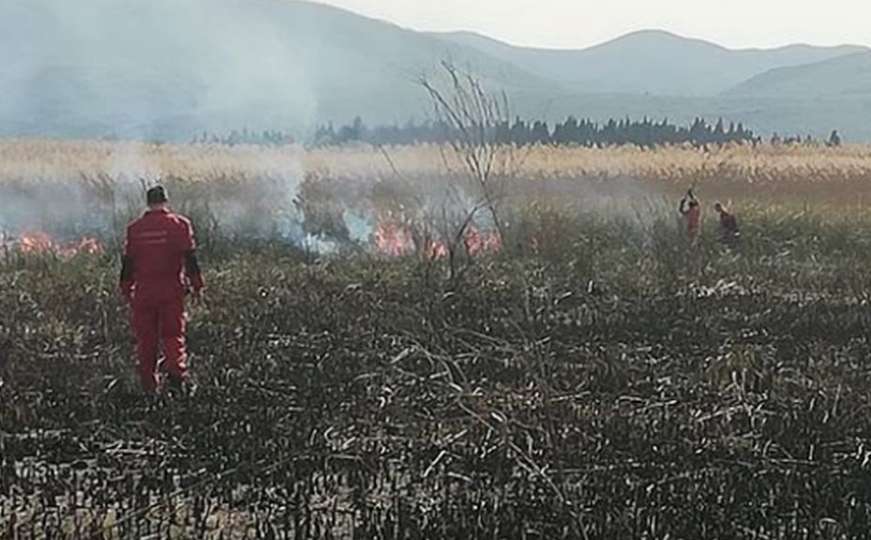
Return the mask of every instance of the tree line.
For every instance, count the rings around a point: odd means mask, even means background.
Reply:
[[[489,128],[488,139],[496,143],[508,143],[520,146],[535,144],[576,145],[595,147],[630,145],[649,147],[690,143],[696,145],[762,142],[753,132],[740,123],[726,123],[721,119],[712,124],[699,117],[689,125],[682,126],[671,122],[667,119],[656,121],[646,118],[641,120],[623,119],[614,119],[601,123],[569,116],[565,121],[551,125],[544,120],[528,121],[518,117],[512,122],[502,122]],[[338,145],[357,142],[379,145],[407,145],[425,143],[445,143],[461,135],[445,123],[430,121],[421,123],[409,122],[402,126],[396,125],[369,127],[358,116],[350,124],[336,127],[332,124],[320,126],[313,137],[316,145]]]
[[[551,126],[547,121],[528,121],[517,117],[513,122],[502,122],[488,129],[487,137],[489,141],[521,146],[537,144],[570,145],[597,147],[632,145],[647,148],[659,146],[689,144],[699,147],[732,143],[760,144],[764,140],[741,123],[725,123],[721,118],[712,124],[698,117],[689,125],[678,125],[666,119],[655,121],[649,119],[633,120],[627,118],[600,123],[571,116],[564,121]],[[403,125],[385,125],[369,127],[358,116],[349,124],[336,127],[331,123],[317,127],[310,142],[318,146],[327,146],[357,143],[391,146],[411,145],[424,143],[441,144],[461,135],[444,122],[430,121],[418,123],[410,121]],[[296,138],[288,132],[276,130],[253,131],[242,129],[223,134],[203,132],[192,139],[191,143],[204,144],[280,146],[297,142]],[[809,135],[805,136],[796,135],[783,137],[775,132],[768,141],[774,145],[815,145],[823,143]],[[831,146],[840,146],[842,137],[835,130],[824,144]]]
[[[228,133],[221,134],[211,133],[205,131],[195,136],[191,141],[194,144],[217,144],[230,146],[243,145],[276,146],[286,145],[295,143],[296,140],[294,136],[286,132],[278,130],[271,130],[255,131],[245,128],[241,130],[233,130]]]

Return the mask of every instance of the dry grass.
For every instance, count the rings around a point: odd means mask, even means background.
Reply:
[[[537,147],[517,150],[518,176],[530,179],[562,179],[584,177],[628,177],[641,179],[666,189],[684,189],[687,184],[698,183],[711,191],[740,196],[765,194],[793,198],[797,197],[854,202],[871,194],[871,146],[847,146],[839,148],[767,146],[729,146],[705,152],[689,147],[672,147],[653,151],[627,147],[602,150],[573,147]],[[309,171],[344,178],[391,178],[397,173],[380,150],[365,146],[305,150],[299,147],[270,148],[249,146],[173,145],[130,142],[68,141],[13,139],[0,142],[0,182],[12,180],[77,180],[81,174],[138,177],[174,176],[196,181],[230,177],[303,175]],[[443,176],[448,170],[461,168],[456,163],[445,165],[446,155],[434,146],[386,148],[396,170],[405,175],[424,178]]]

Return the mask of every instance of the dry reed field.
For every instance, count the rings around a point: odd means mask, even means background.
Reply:
[[[456,156],[434,147],[305,149],[18,140],[0,142],[0,227],[7,232],[0,258],[0,538],[437,538],[866,539],[871,528],[871,309],[871,220],[861,204],[871,192],[871,148],[756,147],[635,149],[515,148],[496,223],[484,213],[473,216],[474,230],[453,243],[444,235],[454,203],[469,198]],[[147,398],[136,389],[126,307],[116,295],[118,232],[140,209],[141,181],[159,177],[199,231],[209,291],[206,303],[190,310],[189,337],[198,393]],[[675,216],[676,197],[695,185],[706,209],[699,242],[690,243]],[[715,198],[732,203],[741,227],[740,243],[723,245],[710,206]],[[460,197],[439,200],[438,195],[459,185]]]
[[[819,188],[820,194],[829,191],[823,185],[847,185],[861,193],[868,190],[871,146],[854,145],[832,148],[813,146],[732,145],[703,151],[690,147],[670,147],[653,150],[625,147],[602,149],[540,146],[519,149],[515,152],[518,175],[529,179],[611,176],[625,176],[680,186],[696,181],[739,187],[743,185],[783,192]],[[0,141],[0,178],[5,181],[20,180],[78,179],[80,173],[136,176],[173,175],[192,180],[208,180],[222,175],[287,174],[309,171],[327,171],[336,176],[361,177],[388,177],[395,172],[379,150],[368,146],[315,148],[205,145],[178,145],[131,142],[60,141],[23,139]],[[435,176],[445,174],[444,154],[437,147],[420,145],[384,149],[399,170],[415,174]]]

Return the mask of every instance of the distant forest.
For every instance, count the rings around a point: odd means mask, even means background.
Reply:
[[[493,128],[489,140],[521,146],[535,144],[576,145],[595,147],[630,145],[645,147],[690,143],[699,145],[735,142],[753,142],[757,137],[741,124],[730,123],[727,127],[721,118],[713,125],[698,117],[690,126],[680,126],[667,120],[657,121],[650,120],[612,119],[605,123],[571,117],[552,126],[546,121],[528,121],[518,118],[513,123],[505,122]],[[417,124],[410,122],[402,126],[367,127],[359,116],[350,124],[336,128],[330,124],[319,128],[315,135],[315,144],[338,145],[354,142],[360,142],[378,145],[403,145],[423,143],[444,143],[460,135],[444,123],[432,122]]]
[[[763,139],[741,123],[725,123],[721,118],[713,124],[699,117],[689,125],[683,126],[672,123],[668,120],[656,121],[645,118],[641,120],[615,119],[602,123],[571,117],[552,126],[546,121],[528,121],[518,118],[513,123],[505,122],[491,129],[488,140],[521,146],[540,144],[563,145],[576,145],[593,148],[629,145],[652,149],[657,146],[690,144],[699,147],[737,143],[759,144]],[[455,140],[461,135],[445,123],[429,121],[421,123],[409,122],[402,126],[395,125],[370,127],[358,116],[350,124],[336,127],[332,123],[318,127],[309,143],[318,146],[330,146],[357,143],[391,146],[409,145],[426,143],[437,144]],[[220,136],[206,133],[194,138],[193,143],[279,145],[295,143],[293,135],[280,131],[253,132],[245,129]],[[811,135],[783,137],[775,133],[770,139],[771,144],[820,144]],[[840,145],[841,140],[836,130],[825,144],[832,146]]]

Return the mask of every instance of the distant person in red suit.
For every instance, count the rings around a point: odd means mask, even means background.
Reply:
[[[733,245],[739,240],[740,234],[736,216],[735,215],[727,211],[721,203],[717,202],[714,207],[720,218],[720,241],[725,244],[729,245]]]
[[[701,206],[691,188],[680,202],[679,211],[685,220],[687,233],[689,240],[694,244],[697,240],[701,231]]]
[[[142,386],[147,393],[157,393],[160,389],[160,379],[158,375],[158,362],[161,345],[164,358],[163,365],[173,382],[190,388],[185,339],[185,315],[184,302],[186,294],[190,291],[198,301],[205,286],[197,259],[193,227],[188,219],[169,210],[167,191],[162,185],[148,189],[146,196],[148,208],[144,215],[130,224],[127,228],[120,280],[121,292],[132,306],[132,324],[137,343],[138,371]]]

